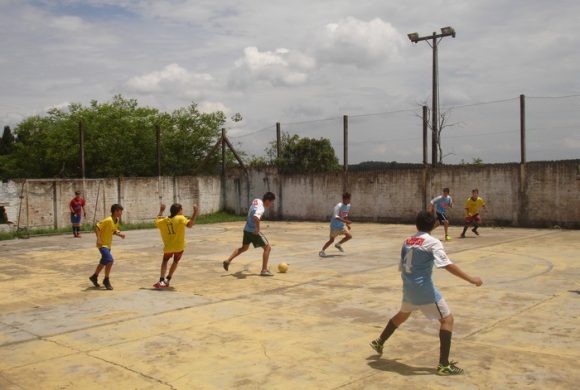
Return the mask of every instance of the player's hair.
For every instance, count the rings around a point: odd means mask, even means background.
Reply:
[[[266,192],[263,196],[262,200],[265,201],[274,201],[275,199],[276,198],[274,193],[270,192]]]
[[[351,199],[351,194],[348,192],[344,192],[342,195],[342,199]]]
[[[445,187],[447,188],[443,188],[443,192],[445,192],[449,193],[450,192],[449,188]]]
[[[119,204],[113,204],[111,207],[111,214],[117,211],[118,210],[124,210],[124,208]]]
[[[172,218],[176,216],[182,209],[182,205],[178,203],[175,203],[171,205],[170,210],[170,218]]]
[[[472,192],[479,192],[477,188],[473,189],[472,188]]]
[[[81,191],[75,191],[75,195],[81,195]]]
[[[416,226],[418,230],[418,231],[425,232],[429,232],[433,230],[435,224],[435,220],[434,216],[430,213],[426,211],[421,211],[417,214],[416,221]]]

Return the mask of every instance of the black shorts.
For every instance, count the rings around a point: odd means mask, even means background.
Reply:
[[[439,222],[442,223],[445,221],[449,221],[448,220],[446,213],[442,213],[436,212],[436,217]]]
[[[261,233],[255,234],[257,233],[249,232],[244,230],[243,235],[243,245],[249,245],[250,243],[253,244],[254,248],[267,246],[269,244],[268,241],[265,236]]]

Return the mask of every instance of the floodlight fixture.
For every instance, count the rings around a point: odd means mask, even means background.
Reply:
[[[415,32],[414,33],[410,33],[408,34],[408,38],[409,38],[411,42],[416,43],[418,43],[417,42],[419,38],[419,34]]]
[[[441,28],[441,32],[443,36],[452,36],[454,39],[456,34],[454,28],[453,28],[449,26]]]

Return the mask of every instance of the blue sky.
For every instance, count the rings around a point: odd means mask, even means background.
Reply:
[[[104,101],[119,93],[166,111],[195,102],[204,111],[222,110],[229,115],[240,111],[245,119],[238,124],[228,123],[229,135],[248,153],[259,153],[274,136],[274,122],[282,122],[283,129],[306,136],[331,138],[338,152],[341,148],[341,115],[351,115],[352,162],[371,160],[420,162],[421,125],[416,115],[420,104],[431,100],[431,49],[424,43],[412,45],[406,35],[417,30],[422,36],[449,24],[456,29],[458,37],[442,40],[439,53],[440,101],[443,107],[451,107],[449,128],[444,131],[444,152],[449,163],[478,157],[488,162],[518,161],[518,95],[529,95],[529,159],[580,158],[580,98],[556,99],[531,99],[537,97],[580,95],[580,35],[577,20],[580,4],[574,1],[475,0],[471,1],[419,0],[410,4],[398,1],[344,0],[295,1],[199,0],[56,0],[50,1],[0,0],[0,22],[3,27],[0,43],[0,119],[13,127],[24,117],[45,112],[49,107],[65,107],[72,102]],[[469,108],[459,106],[502,100],[498,102]]]

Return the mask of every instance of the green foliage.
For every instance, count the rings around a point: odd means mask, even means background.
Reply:
[[[319,173],[337,171],[340,169],[337,158],[329,139],[300,138],[297,134],[289,137],[281,152],[281,156],[275,160],[276,164],[282,173]]]
[[[463,159],[461,159],[460,164],[461,165],[482,165],[484,164],[482,159],[478,157],[474,157],[473,159],[472,157],[472,162],[467,162]]]
[[[3,132],[2,137],[0,140],[0,155],[5,155],[10,153],[12,149],[15,139],[13,135],[9,126],[5,126]]]
[[[19,232],[14,231],[8,232],[0,232],[0,241],[12,239],[20,237],[25,238],[36,236],[62,234],[70,234],[72,228],[68,227],[55,229],[33,229],[27,230],[25,229]],[[197,225],[230,222],[236,222],[245,221],[246,217],[236,215],[222,211],[221,211],[210,214],[200,215],[196,221]],[[121,231],[147,229],[154,229],[155,227],[154,222],[142,222],[144,223],[125,224],[121,224]],[[92,224],[83,224],[81,232],[88,234],[93,232]]]
[[[349,165],[349,171],[368,171],[381,170],[395,168],[415,168],[422,167],[422,164],[406,163],[401,163],[394,161],[390,162],[380,161],[367,161],[356,164]]]
[[[254,157],[249,161],[249,165],[253,167],[259,167],[275,165],[279,168],[280,172],[293,174],[300,173],[318,173],[331,172],[340,170],[337,158],[329,139],[322,138],[318,139],[310,138],[302,138],[297,135],[290,135],[282,131],[281,138],[281,155],[277,158],[277,148],[276,141],[270,142],[270,146],[265,150],[267,157]]]
[[[161,126],[162,175],[189,175],[204,158],[216,140],[226,119],[222,112],[200,113],[195,104],[177,109],[171,113],[163,113],[155,108],[139,106],[137,100],[116,95],[110,102],[100,103],[93,100],[88,107],[73,103],[66,109],[50,109],[45,116],[32,116],[19,123],[15,130],[16,137],[9,154],[0,157],[0,178],[81,177],[79,134],[79,122],[83,122],[85,143],[85,177],[157,176],[156,143],[156,126]],[[221,156],[217,155],[206,165],[208,170],[213,170]]]

